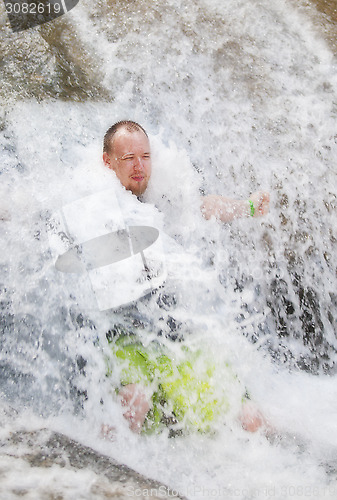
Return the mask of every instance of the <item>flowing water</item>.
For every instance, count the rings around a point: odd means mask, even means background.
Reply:
[[[313,24],[314,11],[283,0],[250,0],[90,1],[82,0],[70,13],[44,26],[13,34],[2,9],[1,164],[1,353],[2,435],[20,429],[46,428],[61,432],[169,486],[172,498],[179,492],[190,499],[336,498],[337,422],[336,372],[337,238],[336,132],[337,94],[336,58]],[[216,361],[228,360],[276,431],[273,439],[245,432],[230,413],[211,433],[169,437],[167,431],[151,436],[132,435],[113,394],[111,379],[106,377],[106,332],[116,324],[141,330],[146,342],[158,336],[179,355],[180,344],[165,338],[183,335],[187,344],[209,346]],[[162,235],[167,278],[162,286],[132,304],[99,311],[88,276],[58,272],[49,233],[51,217],[63,207],[107,189],[116,194],[123,224],[156,226]],[[101,140],[108,126],[121,118],[139,121],[149,133],[153,150],[153,176],[143,204],[124,191],[101,163]],[[199,194],[215,193],[243,199],[260,188],[271,193],[270,215],[262,219],[237,220],[228,226],[201,219]],[[83,488],[91,479],[91,470],[83,470],[79,479],[72,477],[57,486],[58,498],[101,498]],[[2,498],[17,498],[14,488],[23,477],[10,470],[13,462],[2,457]],[[89,232],[95,231],[96,223],[89,209],[74,222]],[[53,488],[35,469],[20,474],[32,474],[32,482],[21,487],[22,497],[41,481]],[[112,440],[101,438],[102,423],[115,426]],[[145,491],[129,490],[128,496],[149,496]]]

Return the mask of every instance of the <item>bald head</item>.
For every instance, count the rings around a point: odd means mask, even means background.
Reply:
[[[128,121],[123,121],[115,124],[109,128],[104,137],[103,154],[104,165],[113,170],[123,186],[137,196],[143,194],[146,189],[151,173],[151,164],[150,145],[146,131],[136,122]]]
[[[103,152],[111,152],[111,148],[113,143],[113,139],[117,132],[124,129],[131,133],[134,132],[143,132],[147,138],[147,134],[145,130],[141,125],[136,122],[127,120],[117,122],[110,127],[105,134],[103,144]]]

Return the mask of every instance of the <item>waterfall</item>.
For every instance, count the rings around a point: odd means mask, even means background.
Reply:
[[[1,15],[1,48],[3,53],[0,127],[1,155],[0,226],[1,240],[0,311],[1,333],[0,387],[4,405],[18,416],[12,426],[39,425],[65,433],[155,479],[163,481],[190,498],[299,498],[303,496],[334,499],[336,390],[336,213],[337,85],[336,58],[315,28],[313,9],[284,0],[185,0],[141,2],[81,0],[70,12],[48,23],[17,33],[12,32],[4,11]],[[213,346],[217,357],[228,359],[258,405],[282,436],[275,444],[259,434],[249,436],[232,421],[217,429],[217,436],[200,434],[168,440],[167,433],[147,437],[131,435],[106,374],[106,333],[117,325],[127,329],[140,327],[145,343],[159,338],[178,354],[180,344],[169,339],[182,335],[187,343]],[[50,238],[51,219],[81,199],[84,206],[107,189],[113,190],[121,215],[121,227],[154,226],[162,235],[167,278],[151,293],[109,310],[98,309],[89,275],[59,272]],[[148,131],[153,154],[153,176],[142,204],[129,193],[125,193],[101,161],[103,134],[112,123],[124,119],[136,120]],[[270,214],[263,218],[238,219],[229,225],[203,219],[199,209],[201,195],[214,193],[245,200],[257,189],[271,192]],[[117,429],[114,444],[101,438],[100,427],[108,422]],[[94,233],[98,221],[90,219],[91,207],[83,221],[79,211],[75,223]]]

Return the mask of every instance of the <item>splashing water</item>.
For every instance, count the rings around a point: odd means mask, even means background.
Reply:
[[[1,223],[1,387],[4,403],[17,411],[16,421],[3,417],[8,429],[23,425],[44,426],[62,431],[152,477],[166,483],[189,498],[336,498],[336,411],[336,236],[336,60],[312,27],[308,16],[286,2],[215,0],[154,2],[82,2],[69,14],[48,26],[14,35],[6,24],[2,27],[5,43],[12,44],[5,63],[1,136],[1,206],[12,218]],[[143,325],[148,339],[183,334],[188,345],[207,345],[216,349],[216,358],[229,360],[254,399],[282,437],[271,443],[261,434],[247,435],[232,417],[216,428],[216,434],[201,434],[167,439],[167,433],[146,437],[131,434],[113,394],[104,359],[105,333],[117,323],[127,328]],[[99,312],[88,279],[57,271],[48,235],[49,218],[63,206],[109,188],[115,191],[125,222],[143,224],[145,219],[162,232],[168,277],[163,288],[127,307]],[[102,136],[111,123],[126,118],[138,121],[149,131],[153,153],[153,175],[143,204],[121,189],[111,172],[105,171],[100,161]],[[216,193],[243,199],[258,188],[271,191],[271,213],[264,219],[238,220],[227,226],[202,219],[199,209],[201,193]],[[114,443],[101,439],[101,423],[115,425]]]

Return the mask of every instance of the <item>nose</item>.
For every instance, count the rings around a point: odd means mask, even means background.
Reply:
[[[143,164],[142,158],[140,157],[136,157],[134,165],[134,169],[138,171],[142,171],[144,167]]]

